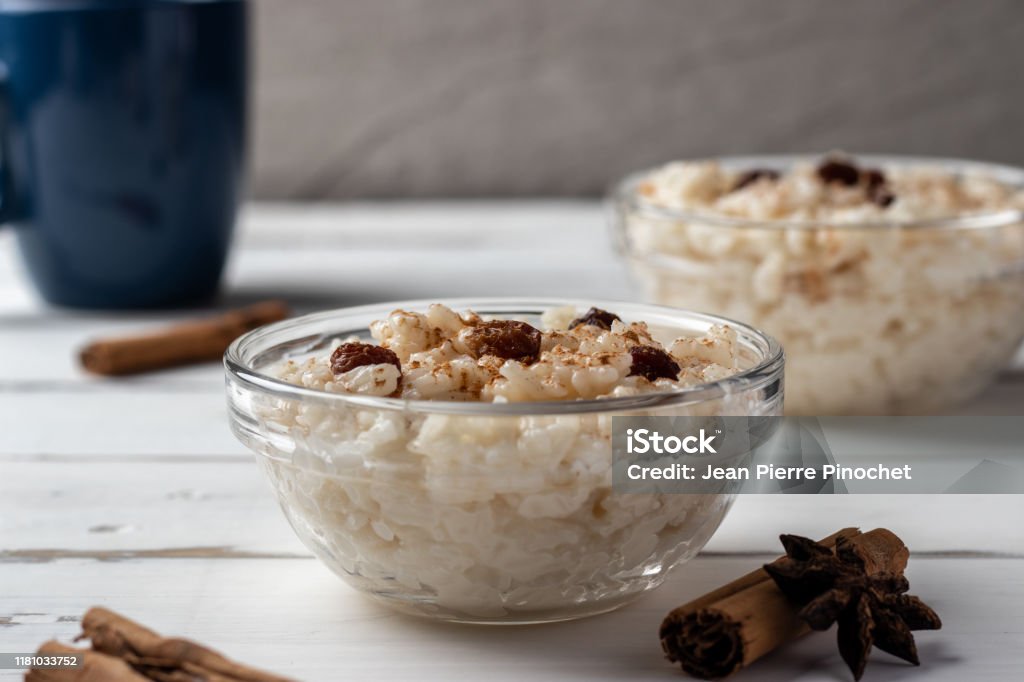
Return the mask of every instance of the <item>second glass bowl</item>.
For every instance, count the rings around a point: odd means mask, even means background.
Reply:
[[[802,415],[884,415],[929,413],[963,402],[982,390],[1007,364],[1024,338],[1024,212],[1017,208],[943,219],[878,221],[864,223],[749,219],[669,208],[649,202],[639,190],[653,171],[643,171],[624,179],[613,195],[617,241],[647,301],[688,309],[705,310],[739,319],[775,336],[787,352],[787,413]],[[958,177],[980,173],[1015,191],[1024,190],[1024,170],[968,161],[864,155],[855,158],[864,165],[888,170],[927,166]],[[769,169],[784,173],[799,163],[815,163],[812,157],[762,156],[714,159],[726,171]]]

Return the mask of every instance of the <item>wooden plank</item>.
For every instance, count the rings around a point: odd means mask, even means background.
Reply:
[[[7,333],[5,340],[22,350],[0,360],[0,392],[42,392],[66,390],[135,390],[159,387],[169,390],[181,389],[202,390],[214,392],[223,390],[223,373],[219,362],[212,362],[188,367],[169,369],[133,377],[106,378],[90,375],[79,367],[78,353],[88,340],[154,328],[151,324],[144,322],[140,324],[95,324],[88,329],[30,328]]]
[[[594,251],[610,242],[610,234],[603,230],[608,218],[601,201],[527,199],[523,200],[485,200],[293,203],[260,202],[249,204],[243,212],[239,233],[240,245],[247,249],[272,248],[277,250],[323,248],[345,251],[370,247],[379,249],[412,248],[422,250],[465,250],[477,252],[487,248],[509,247],[521,249],[533,246],[528,240],[543,237],[543,247],[555,250]],[[579,238],[596,235],[583,245]]]
[[[500,249],[479,252],[406,250],[394,249],[369,254],[364,251],[309,251],[288,260],[271,251],[249,251],[239,256],[232,273],[232,295],[243,300],[271,296],[295,297],[302,306],[322,309],[375,302],[474,296],[530,296],[629,299],[631,295],[626,270],[609,257],[597,258],[588,250],[547,252],[534,246],[529,249]]]
[[[249,457],[171,460],[163,458],[142,462],[123,459],[82,461],[79,456],[42,461],[0,461],[0,536],[3,561],[31,562],[36,558],[71,552],[93,552],[96,556],[161,552],[175,553],[199,547],[206,556],[281,555],[308,556],[286,522],[257,466]]]
[[[75,455],[44,459],[0,459],[0,550],[5,560],[27,563],[39,558],[90,553],[100,557],[187,553],[208,556],[303,556],[307,554],[291,532],[256,464],[247,457],[140,457],[130,454],[117,457],[94,458]],[[705,550],[712,553],[780,553],[777,535],[784,531],[818,537],[845,526],[892,527],[917,553],[975,553],[1024,555],[1024,496],[996,495],[752,496],[741,497]]]
[[[662,588],[617,613],[582,621],[549,626],[506,628],[441,625],[397,615],[362,598],[313,560],[270,560],[162,559],[104,562],[78,559],[41,563],[28,570],[20,564],[0,564],[0,630],[5,651],[28,651],[50,637],[68,640],[79,630],[75,621],[89,606],[103,603],[165,633],[194,637],[246,662],[308,680],[452,680],[597,679],[666,680],[680,673],[661,658],[656,632],[666,611],[749,570],[769,557],[697,559],[677,571]],[[947,681],[1015,679],[1024,665],[1024,623],[1018,614],[1024,606],[1024,561],[1005,559],[913,559],[908,572],[915,593],[927,600],[944,618],[944,629],[917,635],[923,666],[914,669],[876,650],[867,671],[876,679]],[[850,677],[836,653],[833,632],[811,635],[755,664],[756,679],[832,682]]]
[[[744,495],[739,498],[720,528],[705,548],[709,552],[739,553],[748,551],[781,553],[777,537],[782,532],[821,537],[839,528],[855,526],[865,529],[888,527],[899,535],[914,552],[957,555],[975,553],[1024,556],[1024,526],[1019,522],[1024,516],[1024,495]]]
[[[0,455],[51,454],[101,454],[166,455],[245,454],[245,450],[228,431],[224,390],[191,390],[142,389],[90,392],[60,390],[39,392],[11,391],[0,393]]]

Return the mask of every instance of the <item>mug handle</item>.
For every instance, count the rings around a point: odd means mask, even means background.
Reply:
[[[8,141],[7,137],[9,116],[10,112],[8,78],[9,71],[5,62],[0,61],[0,228],[14,218],[13,201],[13,188],[9,170],[8,153]]]

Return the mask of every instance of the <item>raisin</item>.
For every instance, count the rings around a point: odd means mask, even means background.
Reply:
[[[581,325],[590,325],[599,327],[606,330],[610,330],[614,321],[621,321],[621,318],[613,313],[595,307],[591,307],[584,315],[573,320],[570,323],[568,328],[571,330]]]
[[[389,349],[370,344],[355,342],[341,344],[335,349],[331,356],[331,369],[336,376],[362,366],[382,364],[392,364],[401,370],[401,362],[395,353]]]
[[[477,358],[487,355],[528,363],[535,361],[539,357],[541,345],[541,332],[525,322],[509,320],[480,322],[471,330],[466,339],[466,343]]]
[[[837,183],[848,186],[856,185],[860,180],[860,171],[854,164],[844,161],[834,159],[823,162],[817,169],[817,173],[822,182],[829,183]]]
[[[743,173],[738,177],[736,182],[731,191],[737,191],[763,178],[772,181],[779,180],[780,174],[778,171],[770,169],[752,169]]]
[[[661,378],[676,380],[680,371],[680,366],[666,351],[650,346],[639,345],[629,349],[632,357],[632,363],[629,376],[640,375],[651,381]]]

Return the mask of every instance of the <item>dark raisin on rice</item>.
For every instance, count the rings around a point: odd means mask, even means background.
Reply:
[[[860,171],[857,166],[850,162],[838,159],[827,159],[817,167],[817,174],[821,181],[827,184],[837,183],[848,186],[852,186],[858,184],[860,180]]]
[[[735,183],[730,191],[737,191],[762,179],[776,181],[781,177],[778,171],[770,169],[751,169],[739,175]]]
[[[338,346],[333,352],[330,359],[331,370],[337,376],[362,366],[385,364],[392,364],[401,371],[401,362],[395,353],[389,349],[376,345],[358,342],[349,342]]]
[[[528,364],[538,360],[541,346],[541,332],[525,322],[510,320],[498,320],[479,323],[471,330],[466,339],[467,345],[477,358],[488,355],[510,360],[515,360]]]
[[[827,184],[836,183],[846,186],[863,185],[867,199],[883,208],[888,207],[896,199],[895,195],[888,186],[888,180],[883,171],[875,168],[860,169],[852,162],[839,159],[827,159],[817,168],[817,173],[822,182]]]
[[[615,314],[592,306],[584,315],[571,321],[568,327],[569,331],[581,325],[592,325],[610,331],[613,321],[621,321],[621,318]]]
[[[629,349],[632,357],[632,363],[629,374],[631,376],[642,376],[653,382],[660,378],[676,380],[681,369],[677,362],[665,351],[651,346],[639,345]]]

